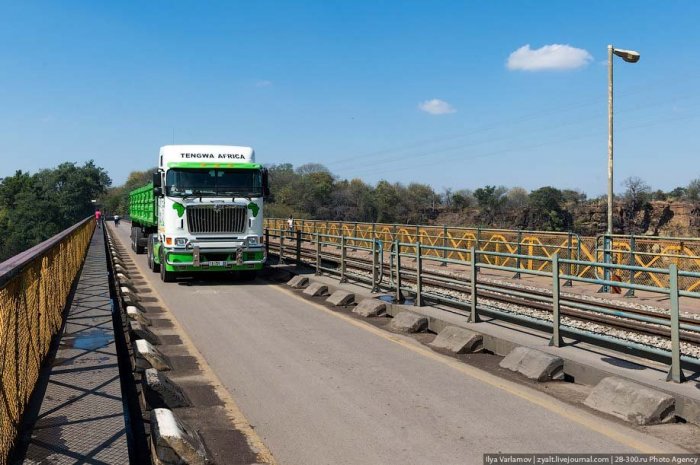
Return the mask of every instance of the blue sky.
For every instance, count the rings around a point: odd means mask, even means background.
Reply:
[[[592,196],[605,193],[607,153],[607,43],[641,51],[641,60],[635,65],[615,61],[615,148],[616,190],[627,176],[639,176],[655,188],[668,190],[700,176],[698,159],[700,67],[699,1],[466,2],[450,1],[285,1],[13,2],[2,0],[0,4],[0,178],[19,169],[33,171],[63,162],[93,159],[108,170],[117,185],[131,172],[155,165],[158,146],[174,142],[251,145],[261,163],[323,163],[339,177],[427,183],[437,188],[470,189],[489,184],[534,188],[545,185],[581,189]]]

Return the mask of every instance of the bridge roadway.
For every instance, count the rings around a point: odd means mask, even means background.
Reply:
[[[556,452],[604,453],[609,452],[678,452],[675,446],[555,399],[526,386],[509,381],[431,351],[410,338],[394,335],[296,296],[292,292],[261,280],[253,282],[196,281],[189,284],[165,284],[147,268],[145,255],[133,256],[145,279],[180,324],[281,465],[342,464],[482,464],[482,454],[502,451],[517,453]],[[129,244],[129,227],[114,228],[123,244]]]

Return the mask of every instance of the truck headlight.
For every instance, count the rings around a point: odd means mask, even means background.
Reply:
[[[259,245],[258,237],[256,236],[251,236],[247,237],[247,245],[250,246],[255,246]]]
[[[186,246],[187,242],[187,238],[177,237],[179,238],[175,238],[174,243],[175,241],[175,246],[179,247],[183,247]]]

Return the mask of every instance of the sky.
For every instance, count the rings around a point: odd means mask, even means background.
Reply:
[[[532,189],[546,185],[582,190],[592,197],[607,192],[607,45],[640,51],[641,59],[634,65],[615,58],[615,188],[620,191],[623,179],[636,175],[656,189],[669,190],[699,177],[700,101],[700,1],[363,1],[119,1],[0,1],[0,177],[54,166],[66,161],[81,163],[91,159],[108,171],[116,186],[124,182],[130,172],[155,166],[159,146],[170,144],[224,144],[253,146],[260,164],[322,163],[340,178],[359,178],[371,184],[380,180],[427,183],[437,189],[472,189],[489,184]]]

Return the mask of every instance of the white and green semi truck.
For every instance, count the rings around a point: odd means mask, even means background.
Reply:
[[[263,238],[263,200],[269,193],[267,170],[255,162],[254,150],[249,147],[209,145],[169,145],[160,148],[158,171],[154,173],[152,182],[130,192],[129,213],[132,221],[131,246],[137,254],[147,252],[149,268],[159,273],[163,282],[171,282],[181,275],[201,272],[224,271],[236,271],[245,279],[253,279],[266,260]]]

